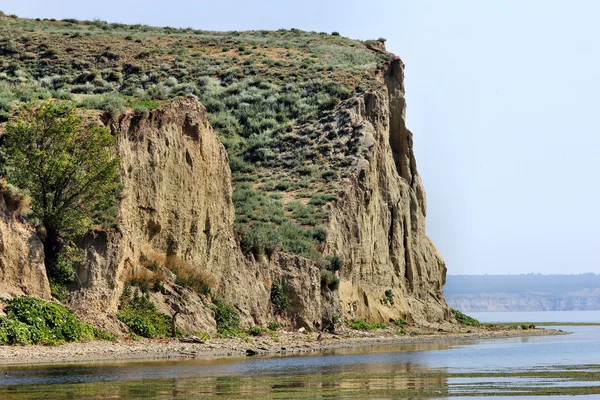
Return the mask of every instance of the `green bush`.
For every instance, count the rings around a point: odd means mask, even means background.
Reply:
[[[394,305],[394,297],[393,292],[391,289],[387,289],[384,293],[385,298],[385,302],[391,305]]]
[[[282,313],[292,304],[289,298],[286,294],[284,290],[283,284],[280,282],[273,282],[271,289],[270,297],[270,301],[275,307],[276,313]]]
[[[217,332],[220,337],[233,336],[239,335],[240,331],[240,317],[232,306],[225,304],[221,299],[214,299],[211,309],[215,312],[215,319],[217,326]]]
[[[7,305],[4,310],[8,316],[0,318],[0,344],[22,345],[27,344],[37,344],[52,345],[66,342],[85,341],[96,339],[111,339],[112,337],[105,332],[79,320],[73,311],[67,307],[32,297],[23,296],[7,301]]]
[[[126,102],[124,98],[117,93],[105,93],[107,94],[94,95],[86,96],[81,103],[81,107],[88,109],[98,110],[107,112],[111,117],[116,117],[125,112],[125,108]]]
[[[317,227],[313,229],[312,234],[313,238],[318,242],[321,243],[325,242],[325,241],[327,237],[327,230],[323,227]]]
[[[327,269],[325,269],[321,271],[321,285],[324,289],[325,286],[331,290],[337,290],[339,287],[340,283],[340,279],[339,277],[335,275],[335,273]]]
[[[244,253],[251,253],[258,257],[265,254],[269,254],[273,252],[279,244],[281,240],[278,231],[273,225],[264,223],[256,223],[251,225],[244,230],[240,243],[241,248]]]
[[[464,314],[458,310],[452,309],[452,311],[456,320],[460,323],[464,325],[471,326],[480,326],[481,324],[479,321],[465,314]]]
[[[158,312],[155,305],[150,301],[148,296],[140,295],[137,289],[132,298],[127,295],[125,291],[121,299],[120,309],[117,313],[117,318],[127,326],[132,334],[138,335],[147,338],[166,338],[172,336],[172,318],[165,314]]]
[[[348,322],[350,326],[351,329],[358,330],[365,330],[384,329],[388,327],[385,323],[377,322],[368,322],[362,319],[350,319]]]
[[[405,327],[407,324],[406,320],[402,318],[398,319],[391,322],[395,325],[401,327]]]
[[[248,334],[252,336],[258,336],[262,333],[261,328],[257,327],[258,326],[254,326],[248,329]]]
[[[272,331],[276,331],[280,329],[280,327],[281,327],[279,323],[275,321],[271,322],[270,321],[267,325],[267,328]]]
[[[329,262],[329,264],[327,267],[327,269],[333,272],[337,272],[338,271],[343,267],[344,263],[344,261],[338,256],[334,255],[327,258]]]

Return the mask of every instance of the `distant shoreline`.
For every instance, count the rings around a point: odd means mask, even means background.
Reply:
[[[569,333],[550,329],[494,329],[487,327],[466,327],[454,332],[442,332],[432,331],[420,333],[415,336],[400,336],[391,331],[360,332],[354,331],[341,335],[324,334],[321,341],[316,340],[317,333],[311,335],[295,332],[279,332],[279,338],[275,339],[269,335],[256,337],[223,339],[214,339],[201,343],[186,343],[176,339],[164,340],[140,340],[98,341],[83,343],[70,343],[53,347],[36,345],[30,346],[0,346],[0,366],[35,365],[48,365],[86,363],[141,362],[185,360],[197,359],[240,358],[250,355],[281,355],[286,356],[332,351],[342,349],[370,348],[384,346],[420,344],[434,346],[468,341],[533,336],[558,335]]]
[[[600,326],[600,322],[510,322],[488,323],[486,322],[481,324],[492,325],[507,326],[516,325],[520,326],[521,325],[550,326]]]

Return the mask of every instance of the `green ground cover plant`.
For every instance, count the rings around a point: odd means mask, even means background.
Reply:
[[[166,338],[172,336],[172,317],[168,315],[158,312],[157,308],[150,300],[148,294],[141,294],[137,288],[132,294],[132,288],[127,286],[122,295],[117,318],[129,328],[131,335],[147,338]]]
[[[380,322],[369,322],[362,319],[351,319],[347,321],[347,322],[351,329],[358,330],[366,330],[383,329],[387,328],[387,324]]]
[[[67,342],[75,342],[95,340],[111,340],[112,336],[102,330],[79,320],[71,309],[62,305],[27,296],[24,296],[2,301],[7,305],[3,308],[7,316],[0,316],[0,344],[15,345],[40,344],[45,345],[55,345]]]
[[[452,309],[455,318],[459,323],[470,326],[480,326],[481,324],[479,321],[465,314],[464,314],[458,310]]]

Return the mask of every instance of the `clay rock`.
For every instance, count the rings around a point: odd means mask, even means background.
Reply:
[[[18,216],[10,199],[10,195],[6,192],[4,187],[0,185],[0,297],[9,298],[26,295],[47,299],[51,298],[49,283],[45,272],[43,246],[32,226],[25,222]]]
[[[382,75],[380,88],[368,93],[348,112],[355,129],[360,131],[365,150],[352,178],[345,185],[330,216],[326,253],[342,257],[346,262],[341,272],[340,305],[345,316],[387,322],[391,319],[407,318],[422,324],[439,324],[452,318],[442,292],[446,274],[446,265],[425,232],[426,200],[422,182],[418,174],[412,146],[412,134],[405,125],[406,104],[404,99],[403,64],[399,59],[394,59]],[[392,290],[394,305],[381,301],[386,290]]]

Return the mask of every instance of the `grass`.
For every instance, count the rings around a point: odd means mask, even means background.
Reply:
[[[311,237],[311,229],[326,222],[329,209],[336,198],[335,189],[348,166],[358,159],[358,133],[344,128],[346,123],[335,118],[334,114],[354,105],[352,98],[378,86],[375,72],[389,61],[388,56],[369,50],[364,43],[337,35],[297,30],[213,32],[183,28],[117,24],[99,21],[21,19],[0,14],[0,63],[4,66],[0,75],[0,122],[9,118],[15,105],[37,98],[73,98],[82,108],[101,111],[115,116],[132,109],[139,118],[147,118],[151,110],[170,99],[190,94],[197,95],[207,109],[208,117],[227,149],[235,183],[235,197],[247,199],[247,205],[236,202],[237,227],[243,235],[255,223],[267,223],[271,231],[279,231],[279,249],[315,258],[319,241]],[[272,180],[249,186],[259,175],[272,176]],[[300,194],[308,188],[314,192],[307,202]],[[287,222],[296,225],[300,230],[280,227]],[[251,244],[252,252],[262,253],[263,249]],[[289,234],[299,235],[292,240]]]
[[[206,297],[210,295],[215,285],[214,279],[210,273],[174,255],[166,255],[155,251],[148,246],[142,247],[142,255],[140,261],[142,267],[134,270],[128,280],[131,285],[139,287],[144,293],[150,291],[161,291],[163,283],[167,280],[168,272],[174,273],[175,277],[174,284],[190,289],[200,296]]]
[[[360,319],[351,319],[347,321],[350,328],[356,330],[366,330],[385,329],[389,327],[386,324],[381,322],[370,322]]]

